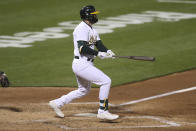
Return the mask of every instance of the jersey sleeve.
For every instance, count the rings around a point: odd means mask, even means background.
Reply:
[[[80,53],[85,55],[85,54],[97,56],[98,52],[98,51],[92,49],[87,46],[87,42],[85,41],[78,41],[78,45],[79,51]]]
[[[104,52],[108,52],[106,51],[108,50],[106,46],[105,47],[101,40],[98,40],[95,45],[97,47],[98,51]]]
[[[76,41],[88,41],[89,37],[88,39],[89,34],[88,36],[88,31],[82,28],[81,28],[77,30],[76,37]]]

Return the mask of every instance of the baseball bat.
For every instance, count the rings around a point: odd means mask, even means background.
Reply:
[[[143,56],[119,56],[116,55],[112,57],[120,58],[124,58],[136,60],[150,61],[152,62],[155,61],[155,57]]]

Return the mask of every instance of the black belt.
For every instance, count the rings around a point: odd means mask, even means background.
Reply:
[[[94,60],[95,59],[87,58],[87,61],[89,61],[93,62]],[[79,59],[79,56],[74,56],[75,59]]]

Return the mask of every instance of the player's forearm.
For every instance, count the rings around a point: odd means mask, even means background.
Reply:
[[[103,52],[107,52],[108,49],[104,46],[101,40],[98,40],[95,45],[99,51]]]
[[[84,54],[93,55],[97,56],[98,52],[98,51],[92,49],[87,46],[87,42],[85,41],[78,41],[78,46],[80,54],[86,55]]]

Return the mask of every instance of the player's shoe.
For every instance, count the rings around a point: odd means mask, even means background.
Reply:
[[[99,113],[97,114],[97,118],[104,120],[104,119],[107,120],[114,120],[119,118],[119,115],[113,114],[107,111],[102,112],[104,113]]]
[[[64,115],[60,109],[56,104],[54,101],[50,101],[49,104],[50,107],[54,110],[57,115],[58,116],[62,118],[64,117]]]

